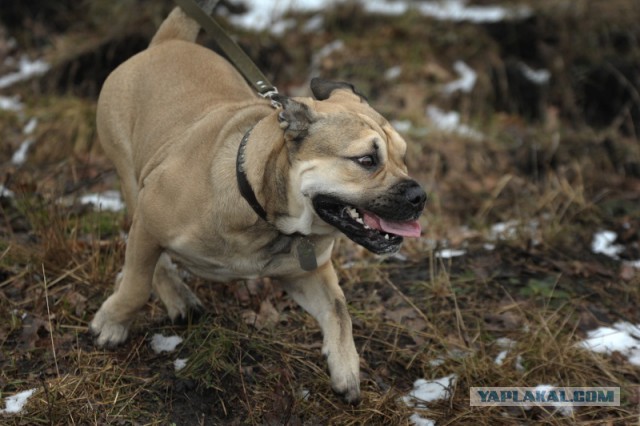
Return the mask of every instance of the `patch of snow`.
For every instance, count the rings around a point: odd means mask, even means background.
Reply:
[[[14,96],[11,97],[7,96],[0,96],[0,110],[11,111],[15,112],[20,111],[25,107],[20,101],[20,96]]]
[[[495,250],[495,244],[489,243],[485,243],[483,246],[484,249],[488,251],[492,251]]]
[[[370,13],[386,15],[391,16],[398,16],[406,13],[409,9],[408,3],[399,1],[393,2],[382,1],[376,0],[370,0],[368,1],[364,0],[362,4],[366,12]]]
[[[401,133],[406,133],[410,131],[413,126],[413,123],[409,120],[392,120],[391,123],[390,123],[395,130]]]
[[[303,32],[308,33],[314,33],[320,31],[324,26],[325,21],[324,16],[320,14],[317,14],[312,17],[304,24],[303,28]]]
[[[555,406],[557,411],[562,415],[566,417],[569,417],[573,415],[574,410],[572,406],[561,406],[562,402],[549,402],[540,405],[547,406]],[[546,384],[542,384],[535,387],[534,392],[548,392],[555,389],[557,387],[550,385]],[[530,410],[532,407],[522,407],[526,410]]]
[[[592,252],[598,254],[603,254],[607,256],[612,258],[617,259],[619,254],[625,250],[623,246],[614,244],[617,237],[616,232],[604,230],[606,231],[599,231],[594,234],[591,246]]]
[[[466,254],[466,250],[458,249],[460,250],[452,249],[444,249],[437,251],[435,254],[437,258],[447,259],[455,257],[458,257],[463,255]]]
[[[43,60],[39,59],[32,61],[26,56],[22,56],[19,61],[19,68],[17,72],[11,73],[0,77],[0,90],[9,87],[18,82],[26,80],[36,76],[42,75],[50,69],[50,65]]]
[[[530,221],[527,225],[522,225],[520,221],[516,220],[512,220],[505,222],[500,222],[495,224],[490,227],[488,238],[490,242],[489,244],[485,244],[485,249],[490,251],[495,249],[495,241],[506,241],[515,239],[518,235],[519,230],[526,234],[531,239],[531,243],[534,247],[541,243],[539,239],[539,229],[540,225],[539,221],[534,219]]]
[[[0,197],[12,198],[15,196],[14,192],[8,189],[2,184],[0,184]]]
[[[460,77],[457,79],[443,86],[442,91],[445,95],[450,95],[458,91],[465,93],[470,93],[473,89],[477,80],[477,73],[464,62],[459,60],[454,63],[454,69]]]
[[[271,26],[270,31],[273,35],[280,36],[284,35],[287,31],[294,28],[297,22],[293,19],[288,19],[286,20],[282,20],[275,23]]]
[[[125,206],[119,191],[109,190],[102,193],[96,193],[83,195],[79,200],[81,204],[93,204],[95,211],[109,211],[116,212],[124,210]]]
[[[512,19],[522,19],[531,16],[531,11],[528,7],[506,8],[499,6],[468,6],[467,1],[461,0],[447,0],[443,1],[425,1],[418,3],[412,3],[417,11],[424,16],[431,17],[438,20],[459,22],[466,21],[477,23],[496,22]],[[360,2],[367,12],[396,16],[404,14],[410,9],[409,2],[392,2],[368,0]]]
[[[188,360],[187,358],[179,358],[175,360],[174,361],[174,365],[175,371],[179,371],[183,369],[186,365]]]
[[[521,355],[518,355],[516,358],[515,367],[516,371],[520,372],[524,372],[525,370],[525,368],[523,364],[523,359]]]
[[[318,64],[321,60],[335,52],[344,49],[344,42],[338,39],[331,42],[324,46],[314,55],[313,62]]]
[[[466,0],[448,0],[446,1],[429,1],[418,4],[417,8],[422,15],[432,17],[437,20],[458,22],[465,21],[476,23],[486,23],[499,22],[511,19],[523,19],[529,17],[532,13],[528,7],[521,7],[508,9],[500,6],[493,6],[489,5],[485,6],[468,6]]]
[[[6,413],[11,414],[15,414],[21,412],[23,408],[26,404],[28,400],[33,394],[37,389],[31,389],[29,390],[23,391],[9,397],[5,397],[5,408],[0,410],[0,414],[4,414]]]
[[[308,400],[310,396],[311,392],[310,390],[303,388],[302,388],[299,393],[299,398],[303,400]]]
[[[33,143],[35,141],[31,139],[26,139],[14,153],[11,160],[11,164],[18,166],[24,164],[26,160],[28,150]]]
[[[504,362],[509,351],[508,350],[504,350],[500,352],[495,359],[494,362],[496,365],[501,366]]]
[[[384,74],[384,78],[389,81],[395,80],[401,76],[402,72],[402,67],[398,65],[399,66],[394,66],[386,70]]]
[[[428,106],[426,112],[427,116],[435,127],[442,131],[450,133],[455,133],[474,140],[481,140],[483,137],[482,133],[466,125],[461,123],[461,118],[459,113],[454,111],[447,112],[435,106]]]
[[[515,239],[517,232],[517,227],[519,224],[519,222],[515,220],[510,221],[497,223],[491,226],[490,230],[490,234],[489,238],[493,241],[500,240],[506,240]]]
[[[640,351],[636,350],[634,351],[633,351],[629,354],[627,360],[628,358],[629,363],[635,366],[640,366]]]
[[[31,118],[24,127],[23,130],[23,134],[27,135],[31,135],[35,130],[37,126],[38,122],[37,118]]]
[[[512,349],[516,346],[517,342],[509,338],[505,337],[501,337],[501,338],[496,339],[495,343],[500,347],[506,349]]]
[[[340,269],[345,269],[345,270],[354,268],[357,264],[358,266],[358,262],[352,261],[348,261],[339,266],[342,268]]]
[[[520,62],[519,66],[521,71],[526,78],[530,81],[538,85],[544,85],[548,83],[551,77],[551,72],[545,69],[537,70],[533,69],[523,62]]]
[[[406,262],[408,261],[408,257],[403,254],[399,252],[397,252],[390,255],[388,255],[388,259],[391,259],[400,262]]]
[[[435,358],[429,361],[429,365],[432,367],[437,367],[442,365],[445,363],[445,359],[438,357],[439,358]]]
[[[467,5],[467,0],[424,1],[417,4],[406,1],[360,0],[360,4],[367,13],[395,16],[401,15],[412,9],[425,16],[439,20],[459,22],[464,21],[477,23],[496,22],[513,19],[521,19],[531,16],[531,10],[526,7],[505,8],[500,6]],[[349,0],[335,0],[331,1],[321,0],[242,0],[247,7],[247,12],[241,15],[228,16],[229,20],[235,25],[248,30],[274,32],[287,12],[307,13],[320,11],[337,4],[343,4]],[[315,24],[310,28],[316,28]]]
[[[19,310],[15,309],[14,308],[11,312],[13,316],[20,317],[21,320],[24,320],[28,315],[29,314],[25,311],[24,310],[21,314]]]
[[[413,390],[407,395],[402,398],[406,405],[421,408],[426,408],[426,403],[448,398],[451,390],[457,378],[458,377],[454,374],[439,379],[433,380],[418,379],[414,383]]]
[[[301,12],[313,12],[325,9],[330,6],[325,0],[274,0],[270,1],[264,0],[242,0],[247,7],[247,12],[241,15],[235,15],[229,16],[230,21],[235,25],[248,30],[263,31],[267,30],[272,31],[286,13],[290,11]]]
[[[631,267],[636,269],[640,269],[640,259],[638,260],[628,261],[624,261],[625,264],[631,266]]]
[[[628,358],[629,362],[633,365],[640,366],[640,326],[625,322],[617,322],[611,327],[601,327],[595,330],[589,331],[586,339],[579,343],[579,346],[597,353],[610,354],[615,351],[619,352]]]
[[[615,324],[614,323],[614,327],[622,331],[626,332],[637,339],[640,339],[640,326],[637,326],[632,324],[628,322],[619,322]]]
[[[157,353],[166,352],[172,352],[183,340],[181,337],[176,335],[167,337],[160,334],[154,334],[152,338],[151,345],[152,349]]]
[[[416,426],[435,426],[435,421],[433,420],[421,417],[419,414],[415,413],[410,416],[409,420]]]
[[[502,337],[495,340],[495,344],[499,347],[503,349],[495,358],[494,363],[499,366],[502,366],[510,350],[514,349],[518,342],[506,337]],[[522,364],[522,356],[518,355],[515,362],[515,367],[517,371],[523,371]]]

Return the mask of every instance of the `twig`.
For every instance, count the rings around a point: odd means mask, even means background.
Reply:
[[[248,396],[247,389],[245,384],[244,375],[242,369],[242,358],[241,354],[238,354],[239,367],[240,379],[242,387],[243,392],[243,396],[246,404],[249,416],[251,423],[255,425],[257,423],[254,417],[254,413],[250,402]]]
[[[471,348],[467,337],[468,333],[464,323],[460,309],[458,304],[456,295],[448,275],[446,281],[448,285],[454,303],[454,307],[456,318],[456,326],[458,333],[459,337],[463,340],[467,348]]]
[[[425,313],[412,302],[388,277],[385,277],[384,280],[410,307],[414,309],[419,316],[425,321],[427,326],[431,329],[432,333],[436,336],[440,335],[439,334],[434,326]]]
[[[627,103],[621,110],[621,115],[630,113],[630,103],[635,103],[640,109],[640,93],[638,90],[620,70],[608,61],[605,65],[614,75],[623,87],[627,89],[629,94],[631,98],[631,102],[627,102]],[[633,119],[632,122],[633,126]],[[635,125],[634,130],[635,132]]]
[[[24,270],[16,275],[15,275],[0,283],[0,288],[2,288],[14,282],[15,280],[20,278],[26,275],[27,274],[27,270],[26,269]]]
[[[52,406],[47,386],[45,381],[43,372],[40,372],[39,377],[42,386],[46,397],[47,403],[49,422],[50,425],[53,425],[52,414]]]
[[[49,332],[50,336],[53,355],[55,367],[56,369],[57,377],[60,378],[60,374],[57,359],[55,346],[54,342],[53,333],[54,329],[51,320],[51,316],[48,295],[48,287],[44,264],[41,264],[43,276],[44,285],[44,289],[47,312],[49,324]]]

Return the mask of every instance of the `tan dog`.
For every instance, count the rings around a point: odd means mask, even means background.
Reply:
[[[351,403],[359,400],[359,364],[345,299],[330,259],[334,240],[340,232],[375,253],[397,252],[404,236],[420,236],[418,221],[427,197],[419,185],[408,177],[404,159],[406,144],[396,131],[347,84],[314,80],[311,88],[316,99],[276,97],[282,108],[274,109],[268,100],[258,97],[228,61],[194,42],[200,27],[177,7],[159,28],[148,49],[125,62],[106,80],[99,99],[97,116],[99,136],[107,154],[116,165],[132,221],[127,244],[124,267],[113,294],[102,305],[89,326],[99,345],[116,345],[124,341],[136,312],[145,304],[153,290],[164,303],[172,320],[187,316],[190,310],[202,308],[200,302],[180,278],[170,258],[199,276],[218,281],[268,276],[278,278],[290,296],[318,321],[324,335],[322,352],[327,358],[333,389]],[[242,195],[236,182],[244,179],[246,184]]]

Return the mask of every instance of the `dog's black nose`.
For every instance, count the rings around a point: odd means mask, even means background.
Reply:
[[[404,195],[406,199],[416,210],[424,208],[427,198],[427,194],[419,184],[415,181],[411,181],[405,191]]]

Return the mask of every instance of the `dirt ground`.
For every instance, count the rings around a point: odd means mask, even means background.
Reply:
[[[206,306],[205,315],[186,324],[171,324],[161,304],[153,298],[134,323],[128,342],[113,350],[98,349],[87,332],[87,324],[108,294],[122,265],[128,221],[124,211],[95,210],[82,196],[120,188],[114,168],[101,151],[95,128],[95,104],[103,80],[116,65],[143,48],[172,5],[166,1],[85,2],[29,0],[0,7],[0,79],[19,70],[21,57],[44,60],[51,68],[35,77],[0,88],[0,388],[2,399],[29,389],[36,389],[20,413],[0,412],[1,424],[150,424],[203,425],[236,424],[301,425],[418,424],[417,415],[441,425],[583,424],[588,425],[627,425],[640,423],[640,141],[640,5],[626,0],[558,2],[495,2],[509,7],[528,5],[529,16],[489,23],[441,21],[411,10],[396,16],[373,14],[355,3],[287,16],[291,23],[284,34],[244,29],[230,23],[242,10],[238,1],[222,1],[217,13],[222,23],[283,93],[308,96],[308,79],[315,75],[352,82],[398,128],[409,144],[408,163],[411,174],[427,188],[430,197],[420,239],[407,240],[398,256],[376,257],[344,239],[338,242],[333,260],[348,301],[356,345],[361,358],[363,401],[357,406],[346,405],[332,392],[320,350],[322,339],[318,326],[271,279],[214,284],[192,276],[186,279]],[[471,407],[468,388],[480,386],[541,386],[612,386],[621,388],[621,406],[577,407],[568,412],[551,407]],[[417,407],[405,401],[417,379],[433,380],[455,376],[443,397]],[[622,333],[633,345],[598,353],[580,346],[600,326]],[[156,353],[151,346],[155,334],[183,338],[175,351]],[[461,80],[467,66],[476,76],[471,90],[449,85]],[[598,249],[593,243],[606,234],[611,239]],[[24,162],[15,156],[28,140]],[[204,34],[200,42],[215,49],[214,43]],[[477,0],[468,5],[484,7],[495,4]],[[19,106],[1,107],[7,97]],[[186,360],[183,369],[176,370],[175,360]]]

